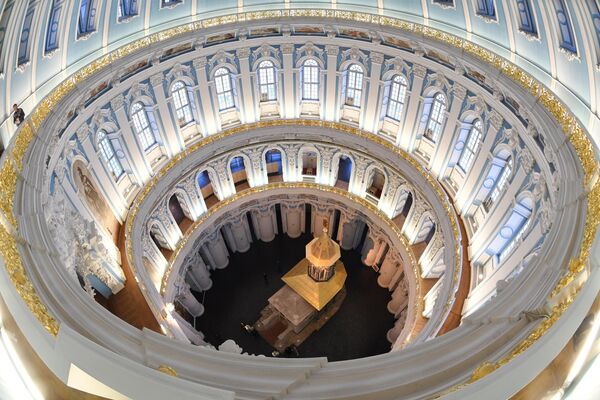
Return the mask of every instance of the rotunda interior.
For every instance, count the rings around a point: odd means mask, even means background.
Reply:
[[[600,190],[598,149],[600,82],[600,3],[596,0],[420,0],[311,1],[297,0],[0,0],[0,137],[0,365],[4,366],[0,398],[13,399],[434,399],[595,399],[600,388],[592,377],[600,371],[599,258]]]

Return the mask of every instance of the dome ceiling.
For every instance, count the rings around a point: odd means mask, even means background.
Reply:
[[[504,2],[471,1],[464,0],[442,1],[433,0],[421,1],[369,0],[360,3],[339,1],[239,1],[235,0],[219,1],[189,0],[169,2],[138,0],[131,16],[121,17],[117,1],[100,2],[96,11],[97,19],[89,34],[78,35],[78,1],[55,1],[56,14],[51,15],[51,1],[36,2],[30,9],[22,2],[9,0],[4,2],[4,16],[0,22],[6,32],[0,53],[3,76],[0,84],[7,96],[0,100],[0,107],[8,118],[14,102],[25,105],[24,109],[30,110],[62,79],[105,52],[113,50],[126,43],[138,40],[146,34],[157,32],[175,25],[238,12],[250,12],[262,9],[282,9],[309,8],[364,12],[398,18],[432,27],[475,42],[518,65],[556,93],[591,132],[598,129],[598,99],[600,95],[600,70],[596,67],[600,62],[600,36],[598,29],[600,15],[596,1],[568,2],[563,12],[554,4],[543,1],[524,0]],[[34,13],[29,38],[21,47],[24,55],[19,56],[18,47],[8,44],[18,42],[22,25],[18,23],[29,13]],[[56,45],[48,48],[48,35],[51,17],[56,19],[57,30]],[[561,15],[566,15],[573,38],[566,42],[561,35]],[[7,118],[1,126],[4,146],[15,130]],[[521,13],[523,3],[529,3],[528,13]],[[526,17],[531,21],[531,25],[522,25]],[[581,29],[593,25],[595,29]],[[493,4],[483,8],[482,3]]]
[[[454,1],[389,4],[379,1],[358,8],[374,14],[341,11],[342,3],[334,4],[338,11],[294,10],[294,2],[281,2],[282,10],[254,13],[261,3],[222,4],[182,1],[165,4],[139,2],[138,14],[122,18],[105,1],[98,9],[98,24],[72,43],[66,39],[45,57],[32,57],[13,72],[4,47],[4,83],[33,110],[4,153],[0,170],[3,253],[12,282],[52,341],[87,336],[101,345],[100,358],[116,352],[138,364],[140,353],[149,354],[145,364],[159,369],[168,365],[212,398],[225,398],[234,393],[255,398],[282,392],[289,398],[340,398],[353,395],[384,399],[402,393],[415,399],[458,389],[477,397],[477,386],[468,382],[498,378],[506,363],[515,367],[534,344],[562,343],[551,329],[561,317],[579,319],[577,299],[595,297],[586,266],[592,258],[598,211],[594,206],[599,189],[595,148],[582,126],[596,127],[593,58],[593,38],[575,30],[573,43],[553,32],[549,5],[537,4],[527,21],[511,5],[475,10],[475,2]],[[233,159],[243,157],[251,193],[267,190],[268,176],[261,159],[263,142],[282,146],[284,158],[281,188],[314,184],[334,187],[335,147],[344,148],[356,164],[346,190],[389,218],[397,217],[404,200],[394,169],[425,182],[411,181],[446,218],[430,220],[457,242],[447,243],[449,267],[470,260],[471,280],[458,333],[435,337],[439,326],[407,348],[355,364],[347,364],[343,378],[337,364],[320,361],[291,363],[284,372],[269,360],[242,359],[226,383],[214,368],[230,369],[232,358],[214,355],[205,349],[190,349],[133,328],[98,310],[64,267],[81,261],[54,241],[68,227],[59,210],[72,209],[84,218],[72,230],[73,244],[93,238],[100,257],[91,261],[97,266],[110,259],[120,284],[118,237],[124,231],[125,256],[139,273],[147,266],[133,255],[148,221],[176,189],[202,191],[195,171],[209,166],[216,199],[225,205],[237,197],[230,170]],[[452,291],[458,291],[460,274],[447,269],[423,305],[434,312],[426,318],[453,311]],[[164,295],[171,265],[162,278],[135,275],[157,320],[169,320]],[[243,372],[258,366],[282,375],[257,388]],[[192,220],[200,222],[210,206],[201,201],[186,211]],[[72,29],[82,30],[71,2],[57,3],[73,22]],[[564,67],[577,62],[585,79],[563,78]],[[507,394],[533,377],[524,375],[504,381]],[[180,250],[191,237],[177,232],[167,247]],[[8,0],[5,10],[42,13],[44,1],[36,11]],[[541,323],[528,312],[543,307],[549,319]],[[303,151],[318,158],[315,167],[303,167]],[[416,227],[402,232],[410,242],[424,235]],[[551,358],[531,360],[529,376]],[[6,143],[15,131],[7,121],[2,130]],[[377,167],[388,186],[375,186]],[[196,370],[191,367],[199,360],[216,364]],[[586,10],[578,5],[569,11],[578,19]],[[106,202],[85,203],[90,192]],[[366,371],[380,373],[377,388]],[[335,393],[330,392],[331,379],[340,379]],[[245,12],[231,17],[215,17],[228,12]],[[98,216],[107,214],[112,222],[106,225]],[[63,81],[66,76],[92,61],[89,65]],[[35,25],[33,31],[41,35],[45,28]],[[439,362],[442,348],[448,365]],[[426,203],[417,200],[413,213]],[[295,373],[308,378],[296,383]],[[394,368],[410,364],[417,369]],[[456,225],[455,212],[463,221]]]

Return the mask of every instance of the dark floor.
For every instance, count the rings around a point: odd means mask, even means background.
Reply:
[[[274,349],[259,336],[246,333],[240,326],[241,322],[252,324],[259,318],[260,312],[267,304],[267,299],[283,285],[280,277],[305,256],[305,245],[313,238],[308,234],[296,239],[291,239],[284,235],[278,235],[271,243],[256,241],[248,252],[231,255],[229,267],[212,272],[213,287],[204,294],[205,313],[196,320],[196,328],[205,334],[205,339],[215,347],[228,339],[233,339],[246,353],[270,355]],[[340,309],[331,320],[304,342],[298,349],[301,357],[327,356],[330,361],[346,360],[380,354],[390,350],[390,345],[386,338],[386,333],[394,325],[394,316],[387,311],[386,306],[392,293],[376,284],[377,273],[362,264],[358,251],[342,251],[342,256],[348,275],[346,282],[347,296]],[[203,293],[195,293],[200,301]],[[267,275],[267,284],[263,275]]]

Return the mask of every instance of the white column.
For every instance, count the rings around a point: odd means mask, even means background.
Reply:
[[[396,272],[398,266],[396,258],[388,255],[383,262],[379,271],[380,274],[377,281],[380,286],[385,288],[389,287],[392,279]]]
[[[122,137],[125,143],[125,149],[129,154],[134,174],[138,183],[141,185],[148,181],[153,174],[152,168],[147,161],[143,150],[136,139],[136,136],[132,129],[124,107],[124,100],[123,96],[117,96],[110,101],[111,107],[115,113]]]
[[[466,89],[454,83],[453,90],[453,100],[449,111],[445,119],[446,123],[438,144],[430,162],[430,169],[436,177],[440,177],[440,175],[447,165],[457,131],[460,131],[460,123],[458,120],[466,94]]]
[[[325,105],[323,119],[329,121],[337,121],[339,118],[339,111],[337,105],[338,91],[336,87],[337,81],[337,59],[339,51],[339,47],[331,45],[327,45],[325,49],[327,54],[326,87],[324,103]]]
[[[221,231],[225,241],[229,250],[234,253],[238,251],[235,239],[231,229],[231,224],[227,223],[221,227]]]
[[[228,171],[229,167],[226,156],[215,161],[207,165],[213,168],[217,174],[218,182],[212,182],[213,188],[216,183],[218,186],[218,191],[221,197],[220,200],[227,198],[235,194],[236,192],[235,184],[233,182],[229,177]]]
[[[408,298],[408,290],[404,281],[397,287],[392,294],[392,298],[387,306],[389,312],[397,316],[403,309],[407,307],[409,299]]]
[[[207,248],[214,261],[214,268],[218,269],[222,269],[228,266],[229,260],[229,254],[223,238],[219,230],[217,230],[211,235],[207,238]]]
[[[144,233],[142,237],[142,246],[144,257],[149,261],[144,262],[144,266],[156,288],[160,288],[161,280],[164,273],[168,265],[168,263],[163,254],[157,247],[147,233]]]
[[[402,228],[402,232],[406,237],[411,245],[415,243],[413,242],[417,239],[418,233],[418,224],[423,214],[426,210],[424,203],[425,200],[417,196],[413,201],[411,208],[404,223]]]
[[[253,87],[250,74],[251,74],[249,60],[250,48],[241,48],[236,51],[236,55],[239,61],[240,69],[240,78],[242,97],[242,122],[249,123],[255,122],[258,119],[255,108],[255,103],[253,97]]]
[[[283,102],[282,107],[284,109],[280,111],[280,114],[289,119],[297,117],[295,107],[295,85],[294,74],[293,55],[294,45],[290,43],[291,44],[282,44],[281,46],[283,61],[283,77],[282,81],[283,95]]]
[[[400,315],[396,321],[393,328],[388,331],[387,336],[388,341],[393,344],[395,343],[403,329],[406,322],[406,311],[402,311]]]
[[[168,108],[167,101],[164,90],[164,76],[162,73],[158,73],[150,78],[150,80],[156,100],[156,104],[154,107],[154,112],[158,111],[159,118],[162,128],[163,129],[159,129],[164,140],[164,144],[170,158],[182,151],[184,147],[184,141],[179,132],[179,128]]]
[[[198,79],[198,95],[201,105],[201,113],[203,116],[204,124],[206,131],[203,136],[210,135],[220,131],[220,118],[216,113],[212,103],[212,99],[209,82],[208,82],[206,69],[207,61],[206,57],[199,57],[201,58],[194,59],[192,63],[196,71],[196,75]]]
[[[271,242],[275,237],[277,229],[276,227],[276,223],[274,207],[268,207],[253,211],[252,215],[255,220],[255,226],[257,235],[259,239],[265,242]]]
[[[212,287],[212,281],[208,269],[198,252],[193,258],[188,267],[188,273],[194,280],[198,285],[199,289],[202,291],[206,291]]]
[[[340,222],[340,236],[341,238],[340,243],[340,247],[345,250],[352,250],[355,246],[355,238],[358,226],[358,220],[350,220],[345,217]]]
[[[291,238],[295,238],[299,237],[302,233],[302,221],[303,211],[301,208],[302,204],[291,204],[283,205],[282,203],[282,217],[285,212],[285,222],[284,227],[288,236]]]
[[[183,187],[186,193],[189,200],[189,209],[192,221],[196,221],[207,209],[204,199],[201,193],[195,176],[192,176],[183,183]]]
[[[252,240],[247,220],[244,213],[231,223],[227,225],[229,228],[236,247],[236,251],[241,252],[245,252],[249,250],[251,245]]]
[[[355,162],[352,167],[354,172],[350,182],[348,190],[352,193],[357,195],[361,197],[365,197],[365,185],[366,187],[365,176],[366,169],[369,164],[369,160],[363,157],[359,156],[354,157]]]
[[[177,313],[173,311],[173,318],[176,323],[181,330],[192,344],[199,345],[199,346],[208,344],[204,341],[204,337],[201,332],[199,332],[192,326],[181,316]]]
[[[202,315],[204,311],[204,306],[195,298],[190,289],[190,285],[182,280],[182,285],[178,289],[178,293],[176,297],[176,300],[181,303],[184,308],[194,317],[197,317]]]
[[[369,82],[369,89],[366,104],[362,112],[360,125],[362,129],[376,133],[378,132],[379,118],[377,111],[381,102],[379,98],[379,92],[381,81],[381,69],[384,58],[383,54],[375,52],[370,52],[371,64],[371,68]]]
[[[420,117],[418,114],[422,100],[422,93],[424,80],[427,70],[425,67],[418,65],[413,65],[413,80],[411,90],[411,94],[406,109],[406,115],[404,119],[404,124],[402,129],[400,130],[401,134],[397,135],[397,143],[404,151],[410,151],[415,137]]]
[[[372,232],[370,232],[364,242],[361,252],[362,256],[361,258],[363,263],[368,266],[372,266],[376,264],[378,254],[381,246],[381,240]]]
[[[158,208],[156,216],[161,223],[165,232],[165,239],[170,249],[171,250],[175,250],[179,241],[183,236],[183,235],[179,227],[173,218],[171,213],[166,204],[163,204]]]
[[[289,182],[296,182],[300,180],[301,171],[298,171],[298,155],[301,144],[287,144],[281,146],[284,151],[286,156],[285,158],[287,162],[287,168],[283,168],[284,174],[284,181]]]
[[[331,226],[333,222],[333,210],[325,206],[317,204],[312,208],[313,227],[312,234],[315,236],[319,236],[322,232],[325,225],[326,224],[328,228],[328,234],[331,235]]]

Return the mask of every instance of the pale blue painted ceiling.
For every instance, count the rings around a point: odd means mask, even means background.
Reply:
[[[85,39],[77,38],[77,32],[81,2],[90,0],[35,0],[35,12],[28,32],[31,60],[27,63],[18,66],[18,50],[30,2],[25,0],[0,0],[0,8],[11,15],[0,18],[0,34],[4,30],[0,59],[2,70],[0,81],[5,96],[0,96],[0,108],[4,122],[0,127],[5,138],[7,130],[14,129],[7,119],[13,103],[23,104],[30,109],[59,82],[69,74],[96,57],[121,45],[144,35],[193,20],[243,11],[289,8],[333,8],[393,16],[438,28],[479,43],[521,66],[553,90],[567,103],[600,144],[598,116],[598,99],[600,95],[600,15],[596,15],[599,0],[456,0],[452,1],[420,0],[381,0],[327,1],[285,0],[273,1],[251,0],[182,0],[164,7],[161,0],[137,0],[136,14],[125,21],[118,21],[119,0],[96,0],[97,6],[94,29]],[[576,52],[561,51],[560,21],[564,21],[557,11],[561,3],[565,6],[575,39]],[[45,50],[50,14],[52,5],[60,5],[57,50],[49,56]],[[522,2],[529,2],[530,14],[537,31],[537,38],[523,33],[519,23],[519,8]],[[480,8],[484,2],[493,6],[494,19],[482,17]]]

